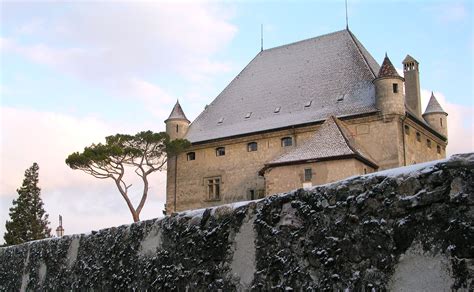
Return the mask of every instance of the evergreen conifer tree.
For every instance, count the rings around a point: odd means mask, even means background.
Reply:
[[[40,197],[40,189],[38,186],[38,173],[39,167],[37,163],[33,163],[33,165],[25,171],[25,176],[21,188],[17,189],[18,199],[13,200],[13,207],[11,207],[9,215],[11,220],[6,222],[6,231],[4,235],[5,245],[11,245],[18,244],[33,240],[41,239],[51,237],[51,229],[47,226],[49,225],[48,216],[43,208],[43,203]]]

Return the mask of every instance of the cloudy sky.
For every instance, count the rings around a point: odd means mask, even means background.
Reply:
[[[46,210],[50,215],[53,230],[57,227],[57,216],[62,213],[67,235],[131,222],[131,215],[111,181],[95,179],[79,171],[70,170],[64,162],[67,155],[95,142],[103,142],[105,136],[117,133],[135,133],[141,130],[164,131],[164,121],[178,97],[189,119],[193,120],[260,50],[260,24],[264,24],[264,47],[269,48],[339,30],[345,27],[344,1],[237,1],[216,2],[86,1],[4,1],[0,1],[0,135],[0,243],[3,242],[4,224],[8,217],[8,210],[23,179],[24,171],[36,161],[40,167],[40,185]],[[474,66],[473,1],[358,1],[349,1],[349,27],[380,64],[386,51],[396,67],[401,68],[401,62],[408,52],[420,62],[420,75],[424,107],[432,89],[448,114],[449,136],[448,154],[474,151],[473,70]],[[142,212],[141,219],[161,217],[165,193],[165,174],[156,174],[153,178],[149,199]],[[139,193],[136,185],[131,191]]]

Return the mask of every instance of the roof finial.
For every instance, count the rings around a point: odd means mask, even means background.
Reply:
[[[387,53],[386,51],[385,54],[385,58],[388,58]]]
[[[261,24],[261,51],[263,51],[263,24]]]
[[[348,22],[348,11],[347,0],[345,0],[345,4],[346,20],[346,27],[347,31],[349,29]]]

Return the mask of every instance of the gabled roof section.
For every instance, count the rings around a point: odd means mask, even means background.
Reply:
[[[380,66],[348,29],[262,51],[250,62],[197,118],[190,126],[185,138],[193,143],[202,142],[253,133],[323,121],[330,115],[341,117],[365,114],[376,112],[375,101],[375,89],[372,82]],[[251,117],[245,118],[248,112],[252,112]],[[218,122],[223,118],[223,122]]]
[[[320,127],[311,138],[278,158],[268,163],[267,166],[274,166],[282,164],[302,163],[312,161],[336,159],[342,157],[354,157],[377,169],[378,167],[373,158],[372,159],[353,138],[349,130],[345,127],[341,121],[333,116],[331,116]]]
[[[431,96],[425,111],[423,114],[423,115],[431,113],[442,113],[447,115],[447,114],[443,109],[439,103],[434,95],[433,91],[431,94]]]
[[[379,71],[377,78],[384,78],[388,77],[401,78],[401,77],[398,73],[390,60],[386,54],[382,64]]]
[[[184,112],[181,107],[179,102],[178,100],[173,108],[171,113],[167,120],[164,121],[166,122],[170,120],[185,120],[189,122],[189,121],[185,115]]]

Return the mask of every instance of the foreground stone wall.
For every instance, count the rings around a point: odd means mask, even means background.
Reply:
[[[162,290],[268,290],[315,289],[328,291],[349,289],[355,291],[367,290],[420,291],[474,290],[474,154],[453,156],[448,161],[372,174],[313,188],[274,196],[258,201],[180,213],[161,219],[145,221],[135,224],[102,230],[86,235],[76,235],[34,242],[0,249],[0,291],[51,290],[84,290],[107,291],[139,289]]]

